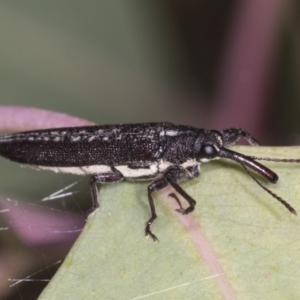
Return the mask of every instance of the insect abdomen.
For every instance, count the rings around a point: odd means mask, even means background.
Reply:
[[[28,132],[9,135],[0,138],[0,155],[17,162],[24,164],[30,164],[38,166],[54,166],[67,167],[78,166],[101,165],[113,165],[132,164],[138,166],[143,166],[159,159],[162,154],[162,146],[159,140],[159,126],[149,125],[145,129],[141,126],[136,126],[129,131],[125,126],[120,125],[118,126],[94,126],[82,128],[67,128]],[[150,130],[152,134],[149,134]]]

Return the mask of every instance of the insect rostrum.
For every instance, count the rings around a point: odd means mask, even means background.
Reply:
[[[245,138],[251,145],[258,145],[255,139],[247,132],[239,128],[231,128],[220,131],[200,129],[189,126],[165,123],[151,123],[112,125],[64,128],[32,131],[11,134],[0,137],[0,155],[10,160],[36,168],[74,174],[91,176],[90,184],[94,210],[99,206],[97,184],[117,182],[123,179],[132,180],[147,180],[151,181],[148,187],[148,199],[151,212],[151,217],[146,224],[145,234],[157,239],[151,230],[151,225],[157,217],[152,193],[169,185],[188,202],[189,206],[185,210],[180,206],[179,213],[188,214],[194,210],[196,201],[183,190],[178,183],[181,180],[188,180],[199,176],[201,163],[220,158],[230,159],[240,163],[257,183],[282,204],[292,213],[296,214],[295,210],[285,201],[265,187],[249,172],[248,168],[252,169],[273,183],[277,182],[278,176],[271,170],[256,161],[261,158],[247,156],[227,149],[241,138]],[[300,162],[299,160],[266,159],[275,161]],[[170,194],[177,199],[176,194]]]

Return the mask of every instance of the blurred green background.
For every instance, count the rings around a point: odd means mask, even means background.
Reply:
[[[188,1],[10,1],[0,3],[0,64],[1,104],[32,106],[64,112],[88,119],[100,124],[130,122],[168,121],[206,127],[246,126],[249,131],[259,136],[263,143],[286,143],[292,139],[290,135],[298,133],[300,66],[299,1],[244,1]],[[259,90],[247,100],[248,90]],[[247,110],[250,101],[257,106]],[[232,86],[238,95],[228,92]],[[223,117],[231,113],[230,118]]]
[[[230,126],[243,127],[259,139],[262,144],[299,144],[300,82],[300,2],[291,0],[245,1],[139,1],[15,1],[0,2],[0,104],[35,107],[63,112],[89,120],[99,124],[167,121],[209,128],[221,129]],[[78,178],[21,168],[17,165],[1,159],[0,177],[2,194],[22,200],[37,201]],[[82,193],[88,197],[89,192],[86,184]]]

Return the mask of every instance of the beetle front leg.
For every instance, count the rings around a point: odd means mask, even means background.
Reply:
[[[99,206],[99,202],[98,193],[97,183],[113,183],[119,181],[123,179],[123,175],[119,172],[117,170],[113,170],[113,172],[102,173],[98,174],[93,174],[90,179],[90,186],[92,198],[92,201],[93,205],[91,211],[88,213],[91,213],[95,211]]]
[[[195,207],[196,203],[196,201],[190,196],[178,185],[177,181],[181,178],[186,176],[186,169],[185,169],[180,166],[172,166],[165,172],[164,177],[169,184],[174,188],[176,192],[182,196],[189,204],[189,205],[190,206],[185,209],[181,208],[175,210],[183,214],[187,214],[193,211]],[[179,202],[179,200],[175,194],[170,194],[171,197],[174,197],[177,202]]]
[[[221,131],[224,141],[224,145],[227,146],[234,145],[239,139],[244,138],[248,141],[248,143],[254,146],[258,146],[259,144],[256,140],[251,134],[246,131],[241,129],[242,128],[229,128]]]

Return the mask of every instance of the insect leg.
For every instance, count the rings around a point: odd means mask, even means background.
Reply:
[[[178,204],[180,208],[175,211],[181,211],[185,209],[183,208],[181,203],[179,199],[175,193],[170,193],[169,196],[170,197],[174,198]]]
[[[187,214],[193,211],[195,207],[196,203],[196,201],[190,196],[178,185],[177,180],[185,176],[186,170],[183,168],[179,166],[173,166],[168,169],[164,175],[164,176],[167,181],[175,190],[177,192],[189,203],[189,207],[185,209],[182,208],[175,210],[183,214]],[[178,197],[177,199],[172,195],[170,196],[173,196],[178,202]]]
[[[241,138],[245,138],[248,142],[250,144],[254,146],[258,146],[259,144],[254,137],[250,135],[251,134],[246,131],[245,131],[240,128],[230,128],[223,130],[222,133],[224,140],[224,146],[228,146],[233,145]]]
[[[166,178],[162,178],[154,181],[148,186],[148,200],[151,212],[151,218],[147,221],[145,229],[145,236],[150,235],[154,241],[158,240],[156,236],[152,233],[151,228],[152,225],[154,221],[157,217],[156,213],[155,204],[152,195],[152,193],[161,189],[162,189],[168,185],[168,182],[164,179]]]
[[[98,191],[97,187],[97,183],[111,183],[119,181],[123,179],[123,175],[119,172],[117,170],[113,170],[113,172],[102,173],[98,174],[93,174],[90,179],[90,187],[91,191],[92,199],[93,204],[91,212],[95,211],[99,206]]]

